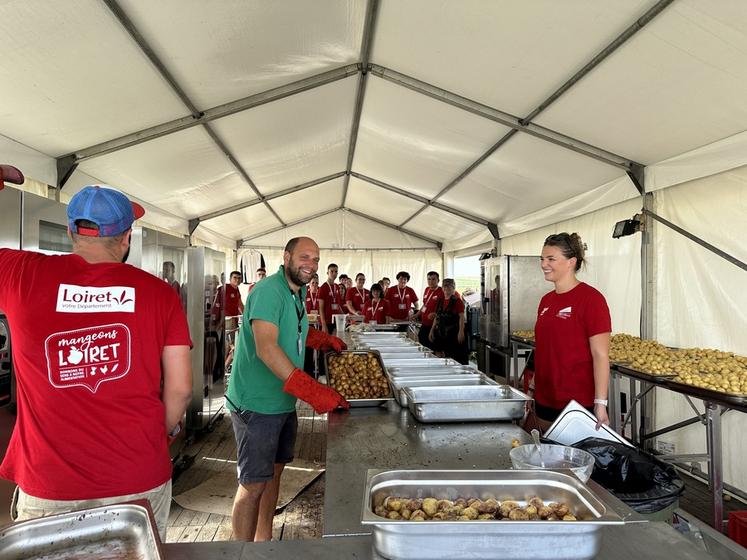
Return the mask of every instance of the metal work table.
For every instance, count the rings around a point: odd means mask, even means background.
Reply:
[[[260,543],[220,542],[208,543],[168,544],[163,546],[165,560],[294,560],[300,558],[307,560],[324,560],[337,559],[378,560],[382,559],[373,550],[370,536],[334,537],[315,540],[296,540]],[[713,560],[713,556],[702,550],[665,523],[645,523],[616,527],[604,527],[601,548],[597,558],[601,560],[660,560],[664,558],[676,558],[680,560]]]
[[[367,469],[401,469],[414,468],[437,469],[511,469],[509,454],[512,438],[528,443],[531,439],[521,428],[510,422],[448,424],[422,424],[416,421],[408,411],[392,401],[385,407],[352,409],[348,412],[329,414],[328,425],[323,535],[330,536],[370,534],[370,529],[361,525],[360,520],[366,473]]]
[[[674,382],[664,377],[657,377],[633,370],[623,365],[611,364],[610,394],[615,396],[615,402],[619,402],[619,387],[620,377],[629,378],[631,385],[631,406],[625,418],[621,423],[619,414],[609,416],[613,421],[612,428],[623,434],[627,421],[631,422],[633,440],[641,447],[645,447],[645,443],[659,436],[692,424],[701,423],[706,427],[707,452],[703,454],[695,454],[668,456],[660,457],[673,463],[691,461],[707,461],[709,466],[707,477],[701,474],[697,477],[707,480],[712,497],[713,526],[718,532],[723,532],[723,491],[725,487],[739,495],[744,495],[739,490],[723,483],[723,459],[721,425],[721,416],[730,410],[747,412],[747,406],[736,403],[727,395],[722,396],[714,392],[705,393],[698,388]],[[679,393],[686,397],[695,413],[693,418],[647,433],[645,428],[650,411],[646,410],[644,396],[655,388],[659,388]],[[696,397],[704,402],[705,411],[702,415],[689,400]]]

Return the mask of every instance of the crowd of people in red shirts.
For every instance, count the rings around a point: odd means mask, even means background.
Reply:
[[[391,285],[387,276],[365,289],[366,278],[363,273],[357,273],[354,280],[345,274],[338,275],[338,266],[332,262],[327,268],[327,278],[321,285],[316,274],[309,284],[306,299],[306,310],[311,320],[316,319],[318,328],[331,335],[335,330],[333,316],[337,314],[350,314],[360,316],[365,323],[376,324],[407,322],[420,322],[419,340],[422,345],[467,364],[467,347],[465,333],[464,303],[455,288],[453,279],[445,279],[443,288],[439,286],[440,276],[435,270],[427,273],[427,284],[421,300],[408,284],[411,275],[405,271],[397,272],[395,285]]]

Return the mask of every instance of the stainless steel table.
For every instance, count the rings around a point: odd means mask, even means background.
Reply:
[[[328,425],[323,535],[331,536],[369,534],[370,530],[360,524],[361,511],[366,471],[373,468],[480,469],[511,469],[509,454],[513,437],[528,444],[530,437],[515,424],[508,422],[445,424],[422,424],[417,422],[407,410],[391,402],[385,407],[352,409],[348,412],[329,414]]]
[[[316,540],[303,540],[260,543],[219,542],[211,543],[171,544],[163,546],[166,560],[293,560],[300,558],[304,560],[331,560],[336,559],[379,560],[379,556],[373,552],[370,535],[353,537],[334,537]],[[649,523],[604,528],[601,549],[597,558],[603,560],[660,560],[664,558],[676,558],[680,560],[713,560],[714,557],[698,547],[665,523]],[[470,558],[466,550],[463,558]]]

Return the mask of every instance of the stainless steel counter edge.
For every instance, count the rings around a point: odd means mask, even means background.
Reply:
[[[168,544],[163,547],[166,560],[294,560],[300,558],[304,560],[325,560],[346,558],[360,560],[382,560],[373,550],[371,536],[350,536],[319,539],[256,543],[225,542],[176,544]],[[663,558],[676,558],[680,560],[714,560],[713,556],[699,548],[685,537],[664,523],[648,523],[614,527],[604,527],[601,549],[597,557],[601,560],[659,560]]]

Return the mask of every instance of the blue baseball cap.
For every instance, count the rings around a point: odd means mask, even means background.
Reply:
[[[120,234],[131,228],[133,222],[143,216],[145,211],[141,205],[132,202],[122,193],[113,189],[99,186],[86,186],[73,196],[67,208],[67,212],[70,232],[95,237],[112,237]],[[98,229],[77,226],[75,222],[79,220],[85,220],[96,224]]]

